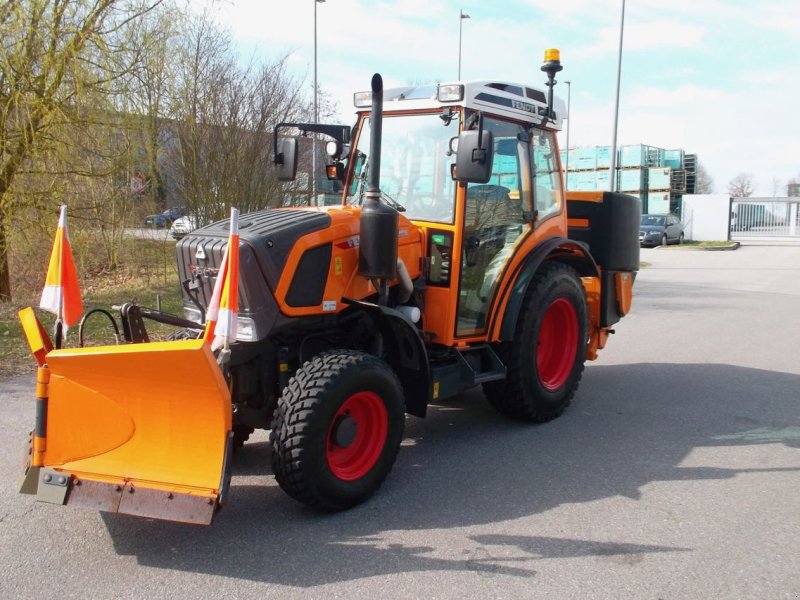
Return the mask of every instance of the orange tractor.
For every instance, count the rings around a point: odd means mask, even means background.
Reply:
[[[383,90],[380,76],[373,77],[371,91],[354,95],[358,121],[352,126],[282,123],[275,130],[275,162],[281,179],[293,179],[297,169],[298,139],[283,134],[293,131],[329,136],[327,176],[341,187],[341,202],[335,206],[269,209],[242,216],[239,226],[238,336],[222,369],[202,338],[203,322],[227,242],[228,221],[208,225],[184,237],[176,247],[186,315],[181,319],[129,304],[121,311],[125,345],[53,350],[30,314],[26,331],[41,364],[36,439],[23,489],[47,501],[188,522],[208,523],[226,498],[233,451],[257,428],[270,429],[273,471],[281,487],[296,500],[324,510],[342,510],[366,500],[389,474],[403,437],[405,414],[423,418],[429,405],[481,384],[487,399],[503,416],[542,423],[560,415],[575,394],[586,360],[595,359],[616,322],[630,310],[634,276],[639,267],[639,202],[631,196],[606,192],[565,194],[556,135],[564,115],[563,103],[553,99],[554,76],[561,68],[556,51],[548,51],[544,67],[548,90],[496,81],[463,82]],[[162,320],[183,327],[176,341],[149,343],[144,319]]]

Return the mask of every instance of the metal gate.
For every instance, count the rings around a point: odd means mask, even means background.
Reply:
[[[730,225],[730,239],[737,241],[800,241],[800,198],[792,199],[758,198],[731,198]]]

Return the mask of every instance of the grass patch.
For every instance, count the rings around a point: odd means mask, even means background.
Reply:
[[[86,312],[95,307],[103,308],[111,312],[119,324],[118,311],[112,310],[112,306],[132,301],[148,308],[156,308],[159,296],[162,311],[180,316],[183,315],[179,283],[173,257],[171,266],[164,263],[162,251],[152,246],[149,240],[139,246],[146,255],[151,253],[157,265],[146,265],[140,256],[136,259],[145,268],[134,268],[115,273],[99,273],[82,281],[83,304]],[[35,362],[30,352],[17,317],[18,310],[27,306],[33,306],[48,333],[52,336],[55,315],[39,310],[39,293],[22,294],[11,303],[0,303],[0,378],[34,372]],[[84,341],[87,346],[114,344],[114,330],[109,320],[101,314],[94,314],[87,319],[84,331]],[[171,326],[145,321],[151,340],[163,340],[176,329]],[[65,347],[78,347],[78,324],[69,329]]]
[[[729,241],[684,241],[682,245],[689,247],[729,247],[734,245],[736,243]]]

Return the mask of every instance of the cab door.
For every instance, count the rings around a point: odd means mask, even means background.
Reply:
[[[487,314],[505,267],[518,244],[529,231],[531,218],[530,151],[529,135],[523,125],[490,117],[484,117],[484,128],[492,132],[494,137],[494,151],[491,176],[487,184],[467,184],[465,192],[460,278],[456,327],[456,336],[460,337],[484,334],[486,329]]]

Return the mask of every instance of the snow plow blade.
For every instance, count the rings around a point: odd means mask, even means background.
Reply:
[[[87,348],[52,350],[46,354],[46,366],[40,367],[37,379],[37,421],[30,461],[21,491],[34,494],[42,501],[187,523],[208,524],[223,501],[229,483],[228,462],[232,458],[231,401],[226,382],[210,348],[201,339]]]

